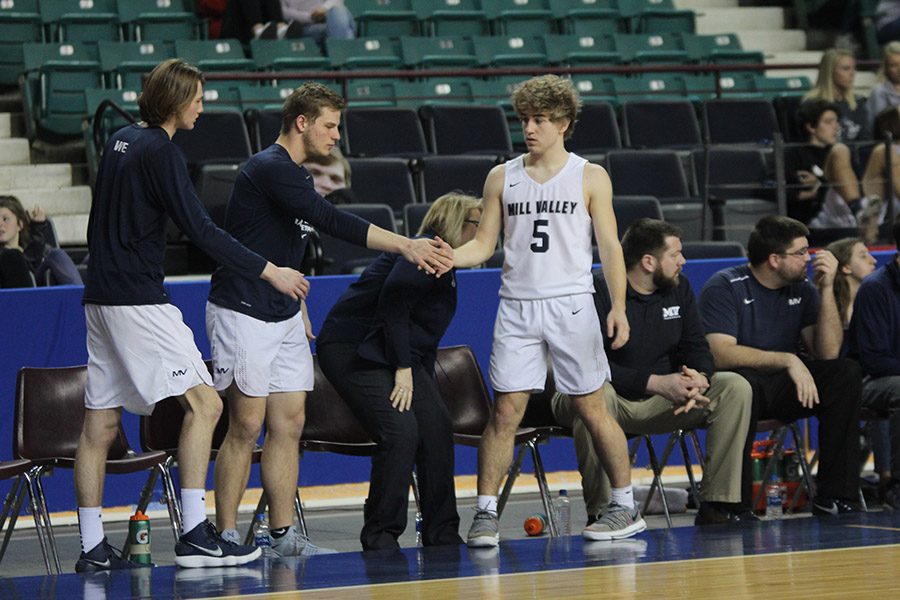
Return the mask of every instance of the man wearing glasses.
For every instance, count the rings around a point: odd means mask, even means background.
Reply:
[[[760,219],[748,239],[749,264],[725,269],[712,276],[703,288],[700,301],[703,323],[717,369],[737,371],[753,386],[753,420],[774,418],[786,423],[814,415],[819,421],[818,437],[820,461],[812,510],[815,515],[833,516],[858,510],[854,502],[858,497],[858,423],[856,415],[861,395],[861,369],[854,361],[838,358],[842,336],[841,325],[832,288],[838,263],[831,253],[821,250],[811,257],[807,241],[808,229],[799,221],[783,216],[771,216]],[[749,448],[745,448],[743,502],[749,502],[750,485]],[[812,282],[807,279],[807,266],[812,261]]]

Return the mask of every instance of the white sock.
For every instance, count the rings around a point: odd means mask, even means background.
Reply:
[[[617,488],[613,487],[611,490],[611,500],[612,502],[629,509],[634,509],[634,499],[632,486],[631,485],[621,488]]]
[[[104,531],[101,513],[102,507],[78,507],[77,512],[78,512],[79,528],[81,538],[82,552],[88,552],[101,543],[104,537]]]
[[[187,533],[194,529],[196,526],[206,520],[205,489],[182,489],[181,493],[182,511],[182,532]]]
[[[485,495],[478,495],[476,507],[478,511],[484,510],[496,517],[497,515],[497,504],[498,500],[497,496]]]

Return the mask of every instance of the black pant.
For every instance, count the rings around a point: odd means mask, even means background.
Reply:
[[[351,409],[378,446],[373,456],[369,493],[364,512],[365,523],[360,537],[364,550],[400,547],[397,540],[406,527],[409,492],[414,464],[418,479],[423,520],[422,537],[424,545],[461,544],[454,481],[454,450],[451,419],[446,405],[441,397],[433,374],[420,367],[413,367],[413,398],[410,411],[400,412],[391,405],[389,397],[394,385],[394,369],[358,358],[354,344],[333,343],[319,346],[317,350],[322,371]]]
[[[797,399],[796,388],[787,371],[767,372],[750,369],[736,369],[753,387],[753,410],[750,430],[745,446],[742,480],[742,503],[749,508],[752,501],[752,467],[750,453],[752,442],[755,438],[757,421],[761,419],[777,419],[785,423],[812,416],[818,419],[819,466],[816,479],[818,496],[858,500],[859,478],[859,425],[857,416],[861,398],[862,373],[858,363],[848,359],[804,361],[816,384],[820,403],[811,409],[804,408]]]

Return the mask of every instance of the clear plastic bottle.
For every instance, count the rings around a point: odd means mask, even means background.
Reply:
[[[559,535],[564,536],[571,536],[571,508],[567,490],[561,489],[555,503],[554,509],[556,514],[557,522],[559,529]]]
[[[783,517],[784,511],[783,509],[785,488],[777,474],[773,473],[765,488],[766,506],[766,517],[769,519],[779,519]]]
[[[262,557],[272,556],[274,552],[272,548],[269,525],[264,514],[258,514],[256,518],[256,525],[254,537],[254,542],[256,546],[262,549]]]

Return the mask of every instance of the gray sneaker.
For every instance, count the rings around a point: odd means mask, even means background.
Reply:
[[[236,544],[240,545],[242,542],[239,532],[235,529],[224,529],[219,535],[226,541]]]
[[[582,534],[585,539],[596,541],[606,541],[630,537],[645,530],[646,524],[636,506],[630,510],[618,504],[610,503],[605,514],[601,518],[584,529]]]
[[[276,554],[281,557],[294,556],[306,557],[321,554],[333,554],[338,552],[332,549],[318,547],[310,542],[308,538],[301,533],[296,525],[292,525],[284,536],[277,538],[272,535],[272,547]]]
[[[498,517],[485,510],[480,510],[476,509],[476,513],[474,519],[467,536],[467,545],[472,548],[495,547],[499,545],[499,522]]]

